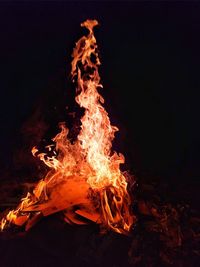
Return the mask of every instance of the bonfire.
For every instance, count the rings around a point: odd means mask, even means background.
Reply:
[[[112,143],[117,127],[111,125],[108,114],[103,106],[104,100],[99,91],[102,87],[98,70],[100,63],[97,48],[96,40],[93,29],[99,23],[95,20],[86,20],[81,26],[86,27],[89,33],[78,40],[72,54],[71,73],[72,80],[76,85],[77,95],[75,99],[79,106],[85,110],[83,117],[81,119],[81,126],[80,131],[75,140],[71,141],[68,137],[69,129],[66,127],[64,122],[59,123],[60,131],[52,140],[54,142],[47,147],[50,153],[42,153],[34,146],[32,152],[33,156],[37,157],[49,167],[49,171],[44,178],[40,180],[32,192],[28,192],[26,196],[22,198],[20,203],[16,209],[9,211],[7,215],[1,220],[0,226],[2,231],[12,225],[22,226],[27,230],[31,228],[37,221],[43,217],[59,212],[63,212],[65,222],[72,224],[85,224],[91,222],[99,224],[102,230],[106,230],[110,229],[118,233],[128,234],[135,220],[131,210],[132,199],[131,199],[127,189],[128,183],[126,175],[120,169],[120,164],[123,164],[125,160],[123,155],[112,151]]]

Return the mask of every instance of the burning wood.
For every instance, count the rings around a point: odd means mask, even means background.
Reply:
[[[120,233],[127,233],[131,228],[134,221],[134,217],[130,211],[131,200],[127,190],[127,183],[126,178],[120,170],[120,164],[124,163],[124,156],[111,151],[114,135],[118,128],[110,124],[110,120],[106,111],[102,105],[104,100],[98,91],[101,87],[98,69],[100,62],[97,51],[97,46],[94,34],[93,29],[99,23],[95,20],[88,20],[80,25],[86,27],[89,31],[88,35],[83,37],[77,42],[72,55],[73,56],[71,73],[73,81],[77,83],[77,92],[76,101],[81,107],[85,109],[85,113],[81,120],[81,129],[75,142],[71,142],[67,137],[69,130],[66,128],[64,122],[60,124],[61,131],[52,139],[55,143],[55,149],[51,145],[47,147],[53,156],[49,156],[45,153],[40,153],[35,146],[32,150],[33,156],[39,157],[50,169],[46,176],[37,185],[32,193],[28,193],[17,208],[9,212],[6,217],[2,219],[1,224],[2,231],[8,224],[14,224],[20,226],[25,225],[26,231],[30,228],[43,216],[47,216],[60,211],[64,211],[65,219],[68,223],[83,224],[89,220],[100,224],[105,228]]]

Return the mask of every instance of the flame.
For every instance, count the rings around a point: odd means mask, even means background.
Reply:
[[[64,123],[59,124],[61,130],[52,140],[56,144],[47,146],[48,151],[53,151],[53,156],[48,156],[48,153],[40,153],[36,147],[33,147],[32,152],[33,156],[36,156],[47,165],[50,169],[46,176],[37,185],[32,193],[28,193],[26,197],[22,199],[20,204],[17,209],[9,212],[6,217],[2,219],[0,227],[2,231],[8,224],[22,225],[26,223],[26,229],[31,227],[37,216],[42,213],[45,216],[58,211],[63,210],[65,215],[65,220],[68,222],[80,223],[76,216],[81,216],[101,224],[106,229],[111,229],[116,232],[121,233],[127,233],[130,229],[134,221],[134,217],[130,211],[131,200],[127,190],[127,183],[126,178],[120,170],[120,166],[125,160],[123,155],[112,151],[112,141],[118,128],[111,125],[110,120],[106,111],[103,106],[104,101],[103,97],[99,94],[99,89],[103,87],[100,82],[100,78],[98,68],[101,63],[98,56],[96,40],[93,29],[99,23],[95,20],[87,20],[80,26],[85,27],[89,30],[88,35],[83,37],[77,42],[72,54],[71,73],[73,82],[76,82],[77,94],[75,99],[79,106],[85,109],[85,113],[81,119],[81,129],[76,141],[72,143],[67,137],[69,132]],[[75,209],[75,205],[80,207]]]

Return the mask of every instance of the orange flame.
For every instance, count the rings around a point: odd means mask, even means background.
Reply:
[[[77,91],[76,102],[85,109],[85,113],[81,120],[81,129],[76,141],[73,144],[67,137],[69,130],[66,128],[64,122],[60,124],[61,131],[52,139],[56,145],[54,151],[51,145],[47,147],[49,151],[53,151],[54,155],[50,157],[44,153],[38,153],[38,149],[35,146],[32,150],[33,156],[39,157],[50,169],[45,178],[41,180],[35,188],[32,194],[28,193],[27,197],[23,198],[21,203],[16,210],[10,211],[5,218],[2,219],[0,227],[3,230],[7,224],[12,223],[18,225],[29,224],[28,229],[33,223],[31,219],[32,214],[42,214],[46,216],[51,213],[63,210],[66,217],[66,222],[80,222],[75,217],[75,213],[88,219],[98,222],[106,228],[110,228],[119,233],[128,233],[134,220],[134,216],[130,212],[130,206],[131,202],[130,197],[127,191],[127,182],[125,177],[120,170],[120,164],[124,163],[124,156],[111,151],[114,135],[118,128],[111,125],[108,114],[102,105],[105,101],[98,91],[102,87],[98,70],[100,63],[97,51],[96,39],[94,35],[93,28],[99,23],[95,20],[88,20],[80,25],[89,29],[89,34],[83,37],[77,42],[72,55],[73,56],[71,73],[73,80],[77,82]],[[99,204],[95,205],[94,197]],[[73,208],[78,205],[80,207],[76,210]]]

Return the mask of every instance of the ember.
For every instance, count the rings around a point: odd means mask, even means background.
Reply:
[[[102,230],[111,229],[116,232],[125,234],[129,232],[135,219],[130,210],[131,200],[127,190],[127,183],[125,175],[120,170],[120,164],[124,163],[124,156],[111,151],[114,135],[118,128],[110,124],[110,120],[106,111],[102,105],[104,100],[98,91],[101,87],[98,69],[100,62],[98,55],[96,40],[94,35],[93,28],[99,23],[95,20],[88,20],[80,25],[86,27],[89,31],[88,35],[83,37],[77,42],[72,55],[73,56],[71,73],[73,81],[77,83],[77,91],[76,102],[86,110],[81,120],[81,129],[75,142],[71,142],[67,136],[69,132],[64,123],[60,123],[60,127],[61,131],[52,139],[55,144],[47,147],[52,154],[49,157],[48,153],[40,153],[35,146],[32,150],[32,154],[37,157],[47,165],[50,169],[46,176],[38,183],[32,193],[28,193],[26,197],[22,198],[21,202],[17,208],[9,212],[6,217],[1,220],[1,230],[12,224],[20,226],[24,225],[26,230],[30,229],[42,216],[46,216],[63,210],[65,217],[65,221],[71,224],[84,224],[90,221],[100,224]]]

